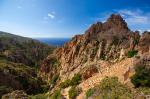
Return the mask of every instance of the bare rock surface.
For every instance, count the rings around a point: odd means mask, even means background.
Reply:
[[[80,73],[82,76],[82,81],[79,87],[81,87],[83,91],[84,92],[90,88],[97,85],[104,77],[109,76],[117,76],[121,82],[126,83],[129,81],[129,77],[134,73],[134,70],[132,70],[133,66],[133,58],[128,58],[128,52],[131,51],[138,51],[138,55],[142,58],[143,53],[147,53],[147,55],[150,55],[150,32],[145,32],[141,34],[137,31],[132,31],[128,28],[127,24],[123,18],[119,15],[116,14],[112,14],[107,20],[106,22],[102,23],[103,22],[98,22],[85,31],[85,34],[79,35],[74,36],[73,38],[62,47],[55,50],[55,54],[53,54],[59,63],[59,67],[56,68],[51,60],[51,55],[45,59],[43,63],[44,65],[41,66],[41,74],[42,76],[49,75],[49,80],[51,80],[53,75],[54,75],[59,72],[59,81],[56,82],[56,86],[60,85],[59,84],[67,79],[71,79],[75,74]],[[80,94],[83,95],[83,93]]]

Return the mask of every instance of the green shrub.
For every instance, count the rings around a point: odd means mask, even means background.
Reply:
[[[36,94],[38,95],[30,96],[29,99],[47,99],[47,96],[44,94]]]
[[[21,83],[24,89],[27,90],[29,86],[29,81],[26,77],[22,76],[17,76],[16,79],[17,80]]]
[[[6,86],[0,86],[0,99],[2,95],[13,91],[13,88]]]
[[[76,86],[72,86],[69,91],[68,94],[69,92],[69,98],[71,99],[75,99],[78,94],[78,92]]]
[[[98,50],[98,47],[95,47],[91,50],[93,50],[93,53],[95,56]]]
[[[60,86],[62,88],[66,88],[70,86],[70,80],[68,78],[67,80],[61,83]]]
[[[139,92],[142,93],[145,95],[150,95],[150,88],[148,87],[141,87],[136,89],[138,93]]]
[[[50,97],[50,99],[61,99],[61,90],[56,90]]]
[[[75,74],[73,78],[72,78],[70,82],[70,86],[78,85],[80,83],[81,79],[81,74]]]
[[[108,77],[104,78],[101,82],[99,86],[95,87],[95,91],[94,89],[93,93],[91,92],[90,94],[92,98],[95,99],[133,99],[134,96],[130,90],[124,85],[119,82],[117,77]],[[92,93],[92,96],[91,94]]]
[[[87,55],[85,58],[84,56],[83,63],[86,63],[88,60]]]
[[[106,60],[106,55],[104,54],[103,53],[100,57],[101,60]]]
[[[62,88],[66,88],[70,86],[74,86],[79,84],[82,79],[81,78],[81,74],[75,74],[73,78],[70,80],[68,79],[60,84],[61,89]]]
[[[45,93],[49,91],[50,86],[48,85],[42,85],[38,88],[37,92],[38,90],[38,93]]]
[[[139,86],[144,87],[150,87],[150,69],[149,69],[144,66],[136,66],[135,70],[135,74],[131,77],[131,81],[134,85],[136,87],[141,87]]]
[[[95,90],[96,89],[92,88],[90,89],[86,92],[86,96],[87,98],[93,95]]]
[[[128,51],[128,57],[130,58],[135,56],[136,54],[137,56],[138,51],[136,50],[130,50],[132,51]]]
[[[59,77],[59,75],[57,74],[53,76],[51,82],[51,84],[55,84]]]

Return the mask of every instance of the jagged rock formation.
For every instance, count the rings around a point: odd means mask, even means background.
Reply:
[[[150,52],[150,32],[144,32],[141,37],[139,42],[139,46],[138,46],[140,51],[142,52],[140,53]]]
[[[112,62],[117,62],[115,61],[120,60],[126,56],[128,50],[130,50],[134,49],[137,45],[136,41],[137,43],[138,41],[140,36],[138,32],[133,32],[128,29],[127,24],[120,15],[116,15],[114,14],[104,23],[99,22],[93,25],[82,35],[78,35],[73,38],[72,39],[72,40],[64,45],[65,46],[61,48],[56,51],[56,53],[57,57],[61,64],[62,68],[60,75],[66,75],[71,76],[70,73],[71,72],[75,70],[80,70],[76,68],[80,68],[80,67],[84,68],[84,66],[81,66],[86,63],[87,64],[93,62],[95,62],[101,60]],[[78,72],[80,71],[75,71]]]
[[[90,79],[94,80],[98,79],[96,83],[99,83],[100,81],[99,79],[103,78],[106,76],[114,75],[121,78],[122,82],[126,82],[129,77],[130,69],[129,67],[132,65],[132,61],[126,57],[128,57],[128,52],[131,51],[137,50],[139,56],[143,53],[148,53],[149,55],[150,41],[150,33],[146,32],[141,35],[138,31],[133,32],[128,28],[127,24],[120,15],[118,15],[114,14],[110,16],[106,22],[102,23],[100,22],[96,22],[98,23],[92,25],[83,35],[77,35],[73,37],[71,41],[67,43],[62,47],[55,50],[54,56],[57,60],[59,62],[59,66],[56,68],[53,64],[52,59],[50,58],[45,59],[43,64],[46,64],[41,66],[41,70],[40,75],[41,73],[42,77],[48,76],[48,80],[52,80],[52,75],[59,74],[59,80],[60,81],[56,82],[56,87],[57,86],[62,82],[67,79],[69,79],[73,77],[75,73],[80,73],[82,76],[82,81],[81,85],[78,85],[83,89],[87,87],[84,87],[84,81],[89,83]],[[109,73],[106,72],[106,69],[108,69]],[[49,68],[45,70],[43,68]],[[91,85],[92,87],[95,83]],[[95,76],[95,79],[91,79],[94,78]],[[49,57],[51,56],[50,54]],[[116,67],[111,67],[114,66]],[[104,70],[103,72],[101,71]]]

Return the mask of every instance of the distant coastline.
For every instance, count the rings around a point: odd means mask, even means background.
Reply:
[[[70,38],[33,38],[40,41],[41,42],[45,43],[49,45],[56,46],[62,46],[67,42],[72,39]]]

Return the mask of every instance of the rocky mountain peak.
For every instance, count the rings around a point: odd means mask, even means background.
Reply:
[[[87,37],[91,37],[96,35],[100,32],[101,32],[103,27],[103,23],[102,22],[98,22],[95,24],[91,25],[91,26],[85,33],[86,38]]]
[[[67,79],[71,79],[75,74],[80,73],[82,76],[83,74],[82,78],[87,79],[92,76],[96,74],[93,73],[97,73],[98,70],[101,70],[106,68],[110,65],[108,64],[113,64],[127,58],[128,56],[128,52],[137,51],[148,52],[149,50],[150,35],[149,33],[145,33],[141,36],[138,31],[134,32],[129,30],[129,29],[126,22],[125,21],[121,16],[116,14],[112,14],[108,19],[106,22],[102,23],[103,22],[98,22],[92,25],[85,33],[85,34],[80,35],[76,35],[76,36],[72,38],[72,40],[67,43],[62,47],[55,50],[55,52],[54,56],[57,59],[60,66],[58,67],[52,65],[54,64],[51,64],[53,60],[53,58],[49,57],[44,61],[44,65],[42,65],[42,69],[41,73],[45,76],[41,78],[48,77],[44,75],[49,73],[48,78],[48,79],[52,79],[52,75],[56,74],[56,73],[60,74],[60,81],[64,81]]]
[[[92,39],[90,38],[94,39],[98,39],[96,38],[101,39],[111,39],[111,37],[116,36],[123,37],[121,36],[127,35],[130,31],[128,27],[126,22],[125,21],[121,16],[122,15],[116,14],[112,14],[107,20],[107,21],[103,23],[101,22],[97,22],[97,23],[92,25],[85,33],[86,40],[87,39]]]
[[[121,16],[120,14],[112,14],[107,20],[107,22],[117,22],[118,21],[123,22],[124,20]]]
[[[108,18],[106,23],[111,25],[114,26],[114,25],[118,27],[118,26],[124,28],[124,29],[128,29],[127,23],[125,21],[121,16],[122,15],[117,14],[113,14]]]

